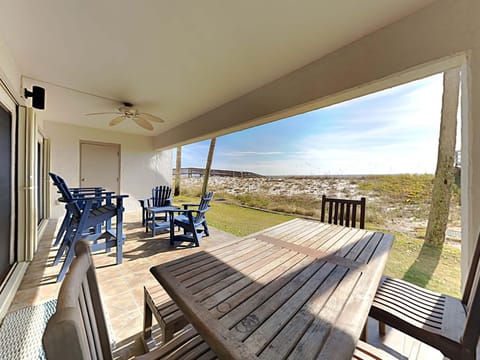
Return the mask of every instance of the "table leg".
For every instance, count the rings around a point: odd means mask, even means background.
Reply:
[[[170,245],[173,246],[174,244],[174,213],[173,211],[169,211],[168,216],[169,216],[170,228]]]
[[[155,221],[156,213],[152,213],[151,218],[152,233],[152,237],[155,237],[155,229],[156,225]]]

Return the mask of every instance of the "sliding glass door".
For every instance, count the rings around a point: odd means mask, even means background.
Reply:
[[[12,210],[13,212],[12,185],[12,130],[13,122],[11,113],[2,107],[0,102],[0,194],[0,284],[2,283],[16,260],[16,255],[17,251],[13,240],[12,225]]]

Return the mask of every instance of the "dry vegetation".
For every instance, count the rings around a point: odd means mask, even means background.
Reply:
[[[211,177],[208,189],[215,191],[215,202],[209,214],[209,223],[215,227],[242,236],[290,219],[285,216],[252,210],[229,204],[265,209],[285,213],[319,218],[322,194],[347,198],[358,198],[364,195],[367,199],[367,228],[390,232],[396,236],[385,271],[386,275],[404,279],[426,288],[454,296],[460,296],[460,248],[458,235],[442,247],[428,246],[423,241],[429,212],[433,175],[394,175],[388,176],[336,177],[233,178],[223,177]],[[450,233],[459,234],[460,226],[460,202],[459,189],[455,188],[452,197],[449,226]],[[182,178],[182,194],[196,198],[200,195],[202,178]]]
[[[321,200],[321,194],[346,198],[358,198],[364,195],[367,199],[367,220],[368,226],[420,238],[424,236],[430,204],[433,175],[408,175],[399,175],[344,177],[283,177],[245,178],[211,177],[209,183],[209,189],[216,192],[215,199],[224,199],[231,203],[243,205],[291,214],[314,217],[318,218],[320,214]],[[449,229],[450,235],[460,230],[460,202],[459,189],[455,187],[451,203]],[[193,196],[199,196],[203,178],[182,178],[182,193]]]

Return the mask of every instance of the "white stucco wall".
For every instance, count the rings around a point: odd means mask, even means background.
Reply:
[[[80,173],[80,140],[121,144],[121,158],[120,193],[130,195],[125,201],[125,211],[129,212],[133,211],[140,212],[138,200],[148,196],[153,186],[165,184],[171,185],[172,177],[171,151],[169,150],[159,152],[154,150],[152,140],[150,136],[133,135],[77,126],[45,121],[43,125],[43,133],[51,140],[51,171],[63,177],[69,186],[78,188]],[[64,205],[57,201],[58,195],[52,185],[51,192],[51,218],[57,218],[64,215]]]
[[[20,74],[17,67],[15,62],[9,51],[6,47],[4,42],[0,37],[0,79],[5,82],[11,92],[16,96],[20,95]]]

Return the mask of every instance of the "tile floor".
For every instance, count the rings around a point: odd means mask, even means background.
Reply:
[[[210,237],[204,238],[200,248],[170,248],[167,234],[160,234],[152,238],[150,233],[146,233],[141,223],[139,214],[126,214],[124,228],[127,240],[124,246],[124,259],[121,265],[115,265],[115,250],[108,254],[99,252],[94,257],[103,302],[111,324],[116,345],[115,357],[119,359],[127,359],[144,351],[140,340],[143,317],[143,286],[152,287],[159,286],[149,271],[149,267],[202,250],[229,241],[235,240],[236,236],[212,228]],[[48,224],[40,242],[38,251],[28,269],[9,311],[14,311],[27,306],[38,304],[57,297],[60,284],[56,283],[56,277],[62,265],[52,266],[55,250],[51,245],[59,223],[52,219]],[[443,358],[439,352],[411,338],[391,329],[383,340],[378,337],[376,322],[370,319],[369,324],[369,342],[382,347],[402,359],[423,359],[434,360]]]

